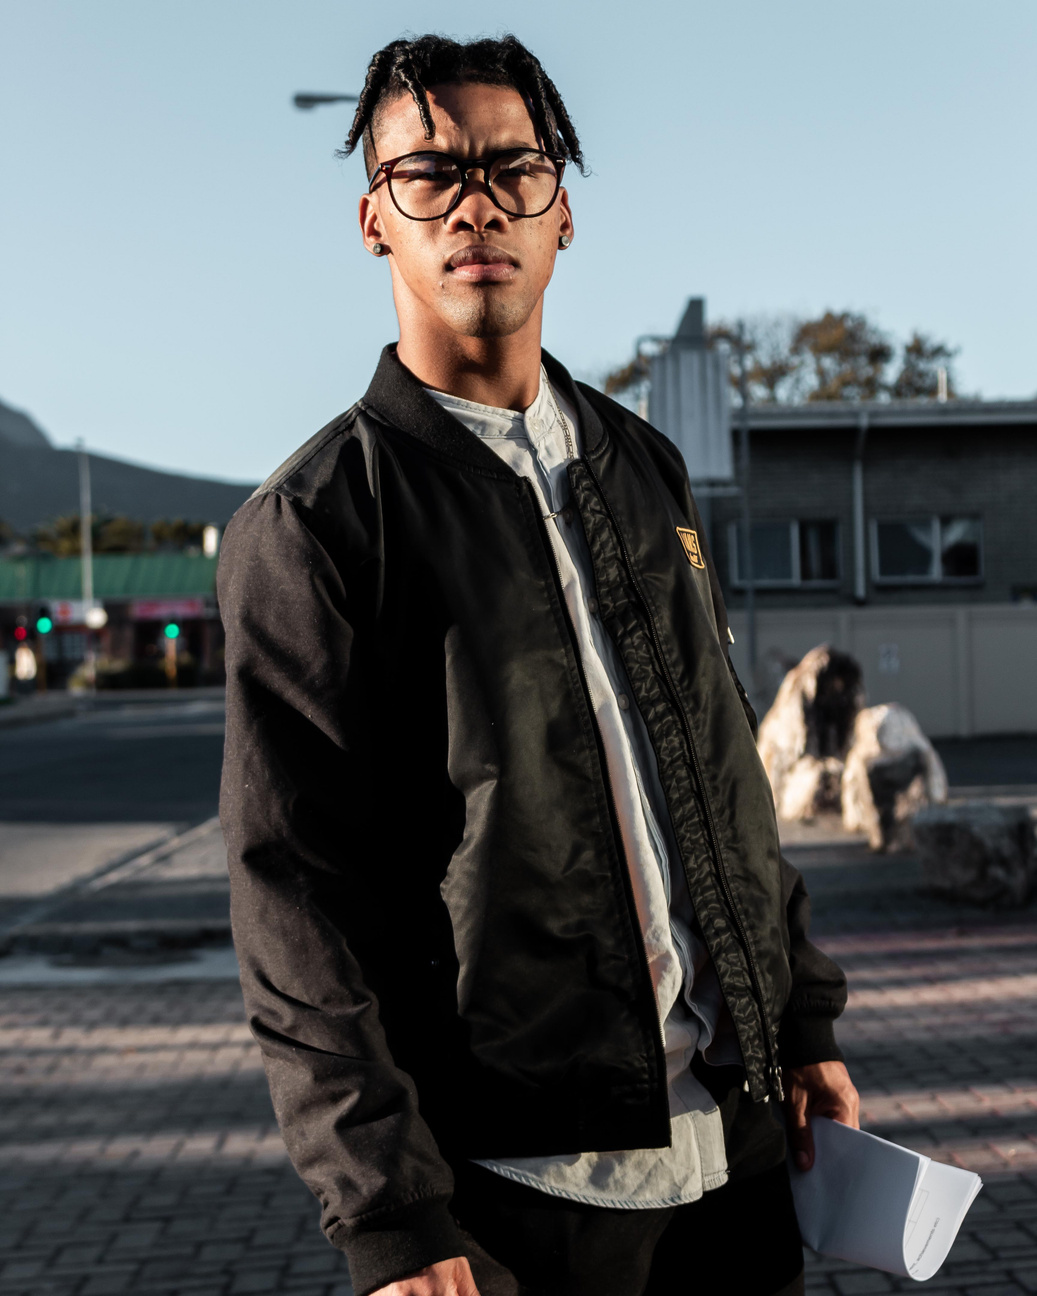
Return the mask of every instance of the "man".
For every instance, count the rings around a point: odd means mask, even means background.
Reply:
[[[798,1157],[810,1164],[809,1112],[856,1123],[857,1101],[831,1032],[846,995],[841,972],[807,941],[808,903],[800,877],[780,859],[771,794],[754,747],[754,715],[729,663],[726,617],[680,454],[632,414],[578,383],[540,347],[544,291],[575,230],[562,169],[583,163],[578,139],[558,92],[534,57],[512,37],[462,44],[429,36],[394,43],[374,56],[346,149],[362,142],[370,185],[359,206],[364,246],[388,262],[400,328],[363,399],[304,446],[241,509],[226,534],[218,588],[227,631],[228,731],[222,810],[229,851],[234,926],[249,1020],[263,1051],[277,1116],[296,1168],[322,1203],[325,1234],[347,1254],[357,1296],[729,1292],[752,1296],[802,1290],[802,1260],[775,1105],[783,1096]],[[665,176],[636,176],[638,210],[661,198]]]

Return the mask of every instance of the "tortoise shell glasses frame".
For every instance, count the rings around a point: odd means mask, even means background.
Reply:
[[[457,207],[463,198],[471,171],[482,170],[488,195],[497,207],[513,218],[531,218],[542,215],[554,204],[560,188],[566,160],[562,154],[540,149],[521,147],[496,151],[481,158],[467,159],[442,151],[426,150],[413,152],[380,162],[371,178],[368,192],[372,193],[384,175],[394,207],[406,218],[418,221],[441,220]],[[509,164],[528,158],[524,169]],[[519,210],[524,203],[532,205],[534,210]],[[406,175],[405,163],[411,163],[411,174]]]

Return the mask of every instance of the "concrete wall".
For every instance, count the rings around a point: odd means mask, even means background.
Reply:
[[[757,612],[757,668],[755,680],[750,680],[745,613],[735,608],[729,614],[735,640],[731,658],[758,706],[768,706],[784,670],[813,647],[825,642],[856,657],[863,669],[869,704],[897,701],[911,709],[928,735],[938,737],[1009,733],[1037,733],[1037,604],[973,604],[938,607],[919,605],[911,607],[871,606],[858,608],[768,609]]]

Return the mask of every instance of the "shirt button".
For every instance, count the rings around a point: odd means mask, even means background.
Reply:
[[[597,616],[599,609],[599,604],[597,599],[591,596],[587,601],[587,608],[590,615]]]
[[[624,693],[620,693],[617,697],[617,703],[621,710],[626,711],[630,709],[630,701],[628,696]]]
[[[563,520],[566,524],[572,524],[574,517],[574,511],[572,507],[568,506],[562,511],[561,516]]]

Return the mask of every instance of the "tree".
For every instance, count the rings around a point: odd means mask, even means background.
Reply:
[[[149,526],[142,521],[120,515],[94,517],[92,525],[93,551],[98,554],[139,553],[157,550],[180,551],[201,546],[204,523],[189,522],[182,519],[158,520]],[[78,513],[59,517],[35,530],[34,539],[37,548],[60,557],[80,556],[81,551],[80,518]]]
[[[862,315],[846,311],[838,313],[828,311],[819,319],[802,322],[792,338],[790,356],[802,358],[812,372],[812,382],[805,398],[809,401],[875,400],[886,392],[884,377],[886,368],[894,356],[894,350],[887,337]]]
[[[938,395],[938,369],[948,368],[948,396],[956,395],[950,363],[958,350],[917,331],[901,348],[861,312],[829,310],[815,319],[801,319],[788,314],[758,315],[739,321],[721,321],[708,328],[709,345],[725,344],[731,348],[731,385],[739,386],[739,348],[744,345],[749,393],[752,404],[895,399],[931,399]],[[638,354],[629,362],[607,374],[604,384],[606,393],[613,396],[645,382],[648,376],[648,357]],[[899,369],[891,380],[888,371],[899,353]]]
[[[79,514],[60,516],[50,523],[37,528],[33,537],[37,547],[58,557],[67,557],[78,556],[81,551]]]
[[[123,516],[105,517],[94,516],[91,529],[92,545],[94,553],[139,553],[145,549],[145,528],[143,523]],[[75,557],[81,554],[80,514],[76,513],[59,517],[50,523],[36,529],[34,536],[36,547],[59,557]]]
[[[157,520],[151,526],[151,538],[154,546],[168,550],[181,550],[201,544],[205,524],[190,522],[178,518]]]
[[[750,390],[753,401],[771,402],[794,399],[790,383],[800,368],[799,362],[789,355],[791,336],[799,321],[788,315],[765,316],[761,315],[739,323],[718,322],[707,330],[708,345],[728,344],[734,353],[738,345],[739,328],[744,328]],[[639,351],[629,362],[610,371],[605,375],[603,385],[606,395],[616,396],[644,383],[649,377],[650,357]],[[737,383],[737,375],[731,380]]]
[[[958,349],[932,339],[916,330],[903,349],[900,370],[888,388],[893,399],[903,399],[936,398],[939,388],[939,369],[947,371],[947,396],[952,399],[956,394],[951,367],[952,360],[958,354]]]
[[[116,516],[94,524],[94,551],[98,553],[139,553],[145,550],[145,523],[123,516]]]
[[[649,376],[649,358],[639,351],[630,362],[606,373],[604,380],[604,390],[606,395],[613,396],[620,394],[641,383]]]
[[[720,321],[708,329],[709,344],[725,343],[731,348],[732,364],[731,383],[737,387],[739,381],[738,362],[739,348],[744,345],[750,400],[754,403],[773,403],[798,399],[798,388],[802,365],[800,361],[791,351],[792,340],[801,322],[789,314],[775,315],[758,315],[739,322]]]

